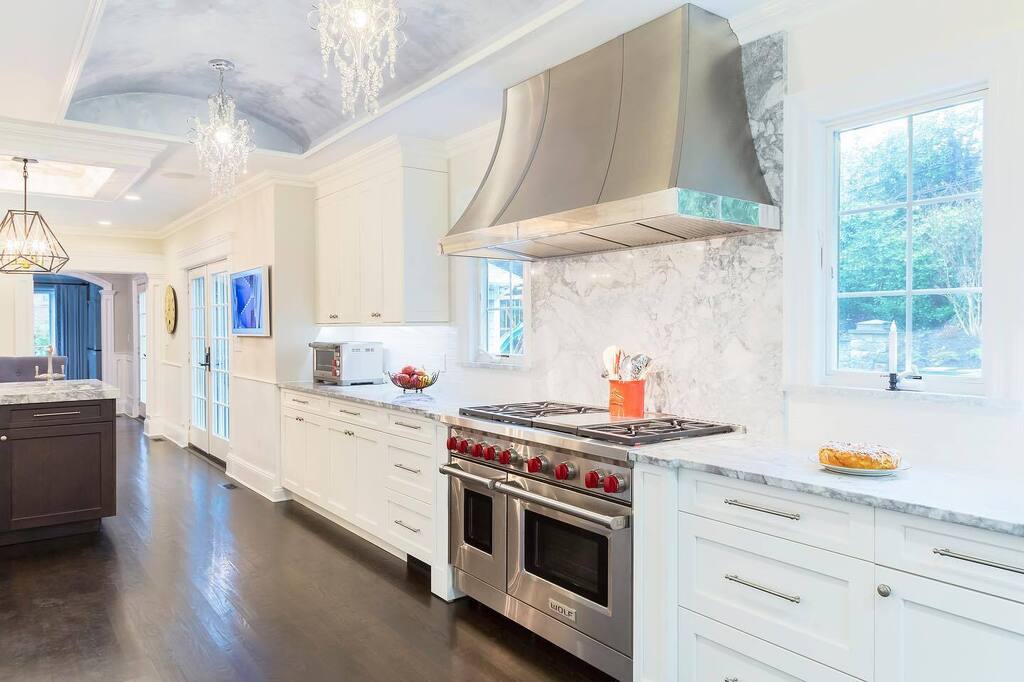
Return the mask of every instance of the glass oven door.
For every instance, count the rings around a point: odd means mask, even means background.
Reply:
[[[457,568],[503,592],[506,581],[506,495],[469,479],[474,476],[487,479],[504,481],[506,477],[503,472],[485,466],[462,460],[456,460],[449,466],[456,467],[469,475],[466,479],[450,473],[450,488],[449,541],[450,563]]]
[[[571,626],[626,655],[632,655],[632,531],[630,525],[617,529],[555,509],[537,496],[610,518],[630,515],[629,507],[520,476],[510,475],[508,484],[502,487],[508,494],[509,533],[508,544],[508,594]],[[517,497],[517,490],[525,490],[530,499]]]
[[[328,349],[314,348],[314,371],[325,376],[330,376],[335,375],[335,353],[334,349]]]

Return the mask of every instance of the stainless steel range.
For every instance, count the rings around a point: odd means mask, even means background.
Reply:
[[[632,504],[630,451],[644,444],[730,432],[733,426],[660,415],[642,419],[614,419],[603,408],[557,402],[534,402],[462,408],[458,417],[448,417],[450,461],[440,471],[450,477],[449,559],[454,568],[457,588],[620,680],[632,679]]]

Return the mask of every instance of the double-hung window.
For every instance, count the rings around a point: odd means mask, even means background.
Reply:
[[[479,337],[477,361],[490,363],[511,364],[521,364],[525,353],[526,307],[526,286],[527,266],[523,261],[485,259],[480,262],[480,300],[478,324]]]
[[[941,383],[979,384],[982,371],[982,250],[983,233],[982,176],[984,98],[978,93],[892,117],[832,130],[834,169],[834,220],[831,227],[830,308],[831,323],[830,372],[849,375],[886,373],[889,364],[888,337],[892,321],[897,325],[898,371],[909,370]]]

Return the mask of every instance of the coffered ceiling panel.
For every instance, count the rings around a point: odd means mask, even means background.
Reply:
[[[237,70],[226,77],[226,90],[236,98],[238,108],[254,125],[259,147],[299,153],[350,122],[340,114],[339,78],[332,66],[324,79],[317,33],[309,27],[310,0],[107,0],[67,114],[67,119],[183,137],[189,116],[199,113],[205,118],[206,97],[216,89],[216,74],[206,66],[209,59],[223,57],[235,62]],[[408,19],[404,29],[409,41],[400,51],[396,79],[386,81],[381,98],[382,106],[434,77],[492,41],[557,4],[557,0],[398,0]]]

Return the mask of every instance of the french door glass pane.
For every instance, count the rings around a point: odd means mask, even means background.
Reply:
[[[229,439],[229,278],[227,272],[219,272],[212,275],[212,299],[211,310],[212,324],[211,349],[212,397],[214,406],[213,415],[213,434],[225,440]]]
[[[898,367],[902,370],[905,360],[904,337],[906,314],[906,298],[902,296],[842,298],[838,300],[838,312],[837,367],[842,370],[856,370],[886,372],[888,368],[888,335],[891,322],[895,320],[898,330]]]
[[[838,254],[838,292],[890,291],[904,289],[906,282],[906,209],[870,211],[845,215],[840,218]]]
[[[982,287],[982,203],[980,199],[964,199],[966,200],[935,203],[915,206],[913,214],[913,279],[914,289],[973,287]]]
[[[952,293],[940,295],[919,295],[913,297],[913,333],[912,342],[915,368],[922,374],[937,375],[979,377],[982,368],[981,345],[982,304],[980,294],[968,293]]]
[[[139,343],[139,400],[143,403],[147,402],[147,395],[148,383],[147,379],[148,365],[148,345],[146,297],[145,292],[139,292],[138,297],[138,313],[139,327],[138,331]]]
[[[192,404],[192,426],[196,428],[206,430],[208,426],[207,417],[207,393],[206,368],[200,364],[205,361],[206,347],[206,281],[204,276],[192,278],[190,289],[191,338]]]

